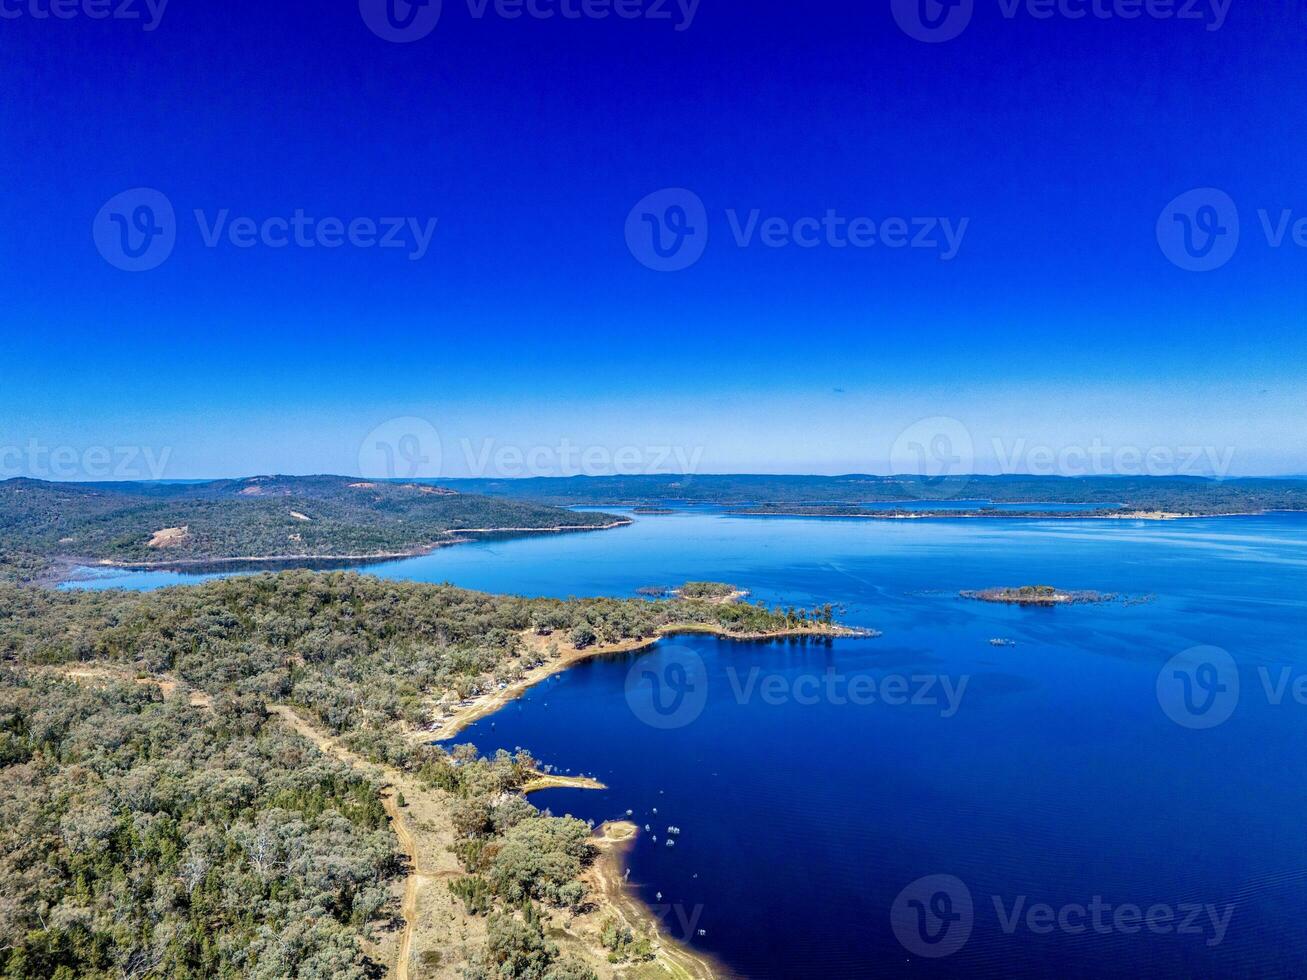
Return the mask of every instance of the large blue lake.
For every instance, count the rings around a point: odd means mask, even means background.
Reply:
[[[710,578],[738,583],[771,605],[838,604],[843,621],[883,631],[879,638],[747,645],[702,637],[667,638],[647,654],[591,661],[555,677],[464,735],[484,750],[525,746],[548,765],[596,775],[611,787],[603,792],[550,791],[532,798],[539,806],[597,821],[626,816],[647,827],[629,857],[630,879],[675,935],[750,977],[927,976],[931,977],[1302,976],[1307,970],[1307,710],[1302,637],[1307,634],[1307,516],[1287,515],[1185,521],[750,519],[697,510],[640,517],[629,527],[603,532],[480,542],[367,569],[374,574],[525,594],[625,595],[640,586]],[[1032,582],[1122,594],[1121,601],[1050,608],[1002,607],[958,598],[958,590]],[[88,583],[146,588],[194,577],[138,572]]]

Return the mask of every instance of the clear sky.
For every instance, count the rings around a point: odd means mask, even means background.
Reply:
[[[386,39],[385,0],[278,3],[254,0],[140,0],[102,20],[127,0],[62,0],[64,17],[48,16],[51,0],[0,0],[0,450],[0,474],[103,476],[88,449],[136,447],[167,455],[166,477],[360,471],[360,450],[390,418],[423,418],[440,435],[440,475],[530,475],[566,469],[567,445],[592,450],[584,471],[674,469],[680,458],[701,472],[884,472],[918,420],[940,417],[967,433],[976,470],[1047,468],[1030,450],[1211,450],[1230,474],[1307,473],[1307,225],[1296,242],[1293,221],[1307,217],[1307,25],[1293,0],[977,0],[958,36],[928,43],[911,36],[915,2],[618,0],[633,17],[597,17],[613,0],[532,0],[542,17],[477,0],[445,0],[434,30],[400,44]],[[1190,211],[1201,235],[1239,220],[1239,246],[1206,271],[1184,269],[1164,228],[1182,228],[1167,204],[1194,188],[1213,188]],[[172,245],[155,269],[125,272],[136,230],[169,224],[156,207],[141,226],[139,187],[155,190],[173,208]],[[652,223],[668,235],[687,222],[703,254],[678,271],[658,271]],[[69,473],[42,473],[39,450],[65,447],[81,460]],[[394,0],[393,24],[434,12]],[[391,216],[405,219],[394,248],[378,245]],[[968,15],[925,0],[927,17]],[[854,218],[876,244],[849,241]],[[505,447],[536,455],[520,467]]]

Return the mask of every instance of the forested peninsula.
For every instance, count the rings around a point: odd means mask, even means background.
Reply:
[[[249,560],[364,559],[413,555],[478,534],[496,530],[524,532],[599,529],[625,523],[627,519],[598,513],[579,513],[548,504],[462,493],[428,484],[370,481],[338,476],[302,477],[269,476],[198,483],[69,484],[17,479],[0,482],[0,577],[22,580],[46,579],[73,564],[112,564],[149,567]]]
[[[292,571],[230,578],[152,592],[65,592],[0,583],[0,975],[13,978],[148,977],[364,978],[376,975],[557,980],[636,976],[709,977],[713,965],[666,939],[623,893],[618,859],[635,828],[620,824],[599,827],[539,813],[523,796],[540,769],[527,752],[481,759],[470,745],[446,750],[419,736],[455,703],[519,683],[551,662],[622,649],[679,629],[709,630],[727,636],[833,636],[843,632],[824,611],[779,610],[709,598],[556,600],[493,596],[446,586],[385,581],[353,573]]]

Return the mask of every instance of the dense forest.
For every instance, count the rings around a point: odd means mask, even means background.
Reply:
[[[366,758],[409,772],[451,797],[464,876],[449,884],[471,913],[488,917],[487,940],[468,977],[580,980],[594,975],[548,939],[539,909],[576,908],[586,899],[579,875],[593,855],[586,825],[540,814],[518,792],[535,765],[527,754],[479,760],[470,745],[448,751],[401,735],[435,718],[442,702],[513,680],[579,632],[599,643],[654,635],[662,628],[709,624],[737,634],[782,629],[807,614],[697,600],[552,600],[493,596],[445,586],[384,581],[356,574],[297,571],[231,578],[153,592],[64,592],[0,583],[0,974],[6,977],[363,977],[377,972],[366,951],[370,934],[397,914],[387,884],[397,872],[394,841],[370,779],[329,760],[278,723],[268,706],[287,704]],[[640,957],[643,940],[613,932],[613,957]],[[107,680],[88,685],[69,679],[76,675]]]
[[[11,664],[0,675],[0,972],[13,978],[154,977],[363,978],[369,974],[358,940],[389,899],[386,880],[396,872],[395,852],[375,787],[269,721],[257,699],[224,697],[211,712],[177,697],[164,701],[159,688],[127,682],[89,687]]]
[[[227,578],[146,593],[115,591],[57,591],[26,586],[0,585],[0,657],[22,663],[53,664],[108,662],[153,674],[166,673],[209,693],[247,695],[302,705],[335,732],[380,726],[393,721],[428,721],[430,692],[480,689],[520,677],[527,666],[526,630],[558,636],[565,645],[579,628],[599,643],[654,636],[661,627],[708,623],[741,635],[793,627],[797,616],[753,604],[725,604],[690,600],[594,599],[562,600],[489,595],[448,586],[386,581],[358,574],[294,571]]]
[[[980,500],[1006,504],[1030,504],[1029,515],[1041,514],[1039,504],[1066,503],[1096,506],[1106,512],[1119,509],[1194,514],[1216,514],[1307,509],[1307,479],[1240,479],[1220,481],[1196,477],[1055,477],[974,475],[927,479],[910,476],[643,475],[639,476],[550,478],[511,480],[450,480],[447,485],[469,493],[506,496],[565,506],[648,506],[668,502],[720,505],[747,512],[809,512],[817,515],[856,512],[857,504],[905,501],[904,510],[910,512],[914,501]]]
[[[197,484],[62,484],[14,478],[0,485],[0,575],[19,580],[36,578],[56,560],[158,563],[275,556],[300,557],[357,556],[414,552],[457,539],[449,532],[461,529],[503,528],[600,527],[616,519],[608,515],[572,512],[549,505],[458,493],[434,486],[362,481],[344,477],[257,477]]]

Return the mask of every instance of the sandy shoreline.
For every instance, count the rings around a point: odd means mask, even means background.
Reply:
[[[982,519],[1037,520],[1129,520],[1161,521],[1252,516],[1261,516],[1266,512],[1236,512],[1213,514],[1196,514],[1160,511],[1142,511],[1095,513],[1055,512],[1032,514],[996,512],[945,512],[913,511],[900,513],[878,512],[831,514],[792,512],[759,512],[738,511],[729,512],[731,516],[843,519],[898,520],[949,520]]]
[[[382,798],[390,823],[410,864],[401,886],[404,929],[398,936],[387,936],[379,953],[397,980],[412,976],[453,977],[458,963],[443,961],[438,969],[422,968],[415,974],[410,968],[418,949],[445,949],[455,923],[479,944],[485,940],[486,918],[468,915],[444,884],[466,874],[453,856],[455,835],[448,813],[448,794],[425,786],[416,775],[363,759],[345,747],[340,739],[321,730],[287,706],[274,706],[271,711],[327,753],[360,770],[374,772],[384,781]],[[639,833],[634,823],[622,822],[601,824],[591,839],[598,855],[582,876],[593,896],[592,910],[580,916],[552,908],[542,910],[556,929],[563,931],[570,951],[583,955],[604,979],[622,976],[624,967],[609,968],[600,937],[605,920],[617,918],[638,934],[647,934],[654,939],[655,960],[647,965],[672,980],[713,980],[730,976],[726,970],[667,935],[655,913],[646,907],[626,884],[624,858]],[[604,785],[592,779],[541,774],[523,786],[524,794],[553,786],[601,790]]]
[[[340,739],[321,730],[287,706],[275,706],[272,711],[325,752],[358,769],[375,773],[384,781],[382,797],[391,825],[410,864],[402,883],[402,915],[406,928],[397,936],[387,936],[379,956],[398,980],[411,976],[454,977],[459,963],[445,961],[436,969],[418,965],[417,950],[446,950],[455,924],[478,945],[485,941],[486,917],[470,915],[449,892],[446,883],[466,874],[453,855],[455,834],[448,815],[448,794],[425,786],[416,775],[364,759],[347,749]],[[635,930],[655,937],[655,961],[649,965],[674,980],[711,980],[729,975],[707,958],[684,947],[663,933],[655,916],[626,887],[623,860],[638,832],[634,824],[602,824],[591,838],[598,855],[583,877],[592,890],[595,905],[588,915],[576,917],[564,910],[542,909],[554,927],[566,933],[566,946],[587,958],[602,978],[618,977],[618,969],[607,970],[607,952],[600,940],[603,922],[614,916]],[[595,780],[542,774],[523,787],[523,793],[545,788],[539,781],[581,789],[605,788]]]
[[[733,974],[707,954],[696,951],[670,935],[663,921],[635,895],[627,880],[625,860],[639,834],[638,826],[625,820],[605,822],[597,828],[592,841],[600,853],[584,876],[591,893],[599,898],[605,915],[612,914],[636,935],[649,934],[654,940],[657,967],[674,980],[721,980]]]
[[[606,790],[607,786],[601,782],[590,777],[561,775],[541,772],[536,774],[525,782],[521,788],[521,792],[525,794],[551,789]]]
[[[639,833],[637,826],[626,821],[604,823],[596,831],[595,841],[600,854],[585,875],[593,893],[601,898],[603,914],[614,914],[634,933],[654,936],[658,968],[677,980],[712,980],[732,976],[722,965],[669,935],[662,919],[638,897],[626,880],[624,860]],[[730,633],[716,624],[685,624],[660,630],[655,636],[563,652],[557,659],[547,660],[505,689],[474,698],[458,706],[436,729],[413,733],[423,741],[445,741],[453,738],[470,725],[502,708],[536,685],[584,660],[608,655],[635,652],[654,646],[662,637],[690,633],[713,635],[745,642],[804,637],[809,638],[853,637],[871,635],[870,631],[860,631],[844,627],[817,625],[811,628],[747,634]],[[552,788],[603,789],[605,785],[588,777],[543,775],[524,784],[523,793]],[[533,650],[544,656],[544,649],[555,637],[540,637],[530,630],[522,636]]]
[[[547,646],[560,641],[554,636],[540,636],[529,630],[521,634],[529,650],[544,661],[508,687],[463,701],[433,729],[414,731],[411,736],[424,742],[450,740],[475,722],[495,712],[536,685],[586,659],[649,649],[664,637],[680,634],[705,634],[745,642],[795,638],[829,638],[871,636],[875,632],[821,624],[769,632],[731,633],[717,624],[679,624],[660,629],[656,635],[578,650],[574,648],[562,651],[556,659],[547,659]],[[635,825],[624,820],[602,824],[596,831],[595,841],[600,853],[585,877],[605,916],[614,914],[634,933],[654,936],[657,963],[649,965],[676,980],[712,980],[732,976],[722,965],[669,935],[659,915],[642,901],[627,882],[624,861],[639,832]],[[590,778],[542,774],[523,785],[524,794],[547,788],[604,789],[604,785]]]
[[[654,636],[625,640],[614,644],[596,645],[580,650],[573,648],[562,650],[557,658],[549,659],[546,651],[549,643],[559,641],[557,636],[539,636],[530,630],[521,634],[530,651],[538,655],[543,662],[526,672],[523,677],[504,688],[467,699],[459,703],[440,721],[428,728],[414,731],[411,737],[426,742],[445,742],[455,737],[466,728],[522,696],[526,691],[574,665],[588,659],[617,654],[639,652],[651,647],[665,637],[681,634],[704,634],[744,642],[762,642],[781,639],[810,638],[855,638],[875,635],[873,631],[817,624],[808,627],[765,632],[733,633],[716,624],[695,624],[691,623],[660,628]],[[432,706],[438,708],[443,702],[438,701]]]

